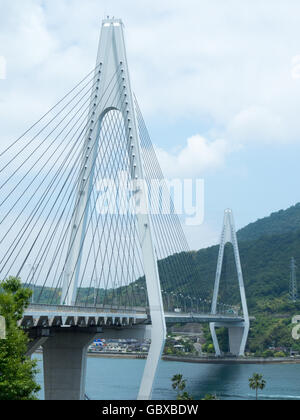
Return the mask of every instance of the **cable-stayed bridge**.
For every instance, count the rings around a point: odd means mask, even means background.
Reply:
[[[20,277],[24,285],[33,291],[32,301],[22,320],[22,326],[28,329],[33,340],[28,351],[30,355],[38,346],[43,345],[46,399],[84,399],[86,352],[88,346],[96,335],[109,338],[128,337],[151,338],[151,346],[140,388],[139,399],[150,399],[154,380],[166,337],[166,325],[174,323],[210,322],[217,355],[221,354],[215,330],[219,326],[228,327],[232,354],[244,355],[249,328],[249,319],[232,212],[226,210],[215,286],[199,277],[195,252],[191,253],[175,208],[174,200],[162,173],[137,100],[132,92],[126,53],[122,20],[107,19],[103,22],[96,67],[46,114],[17,140],[9,143],[0,154],[1,161],[0,174],[0,278]],[[242,308],[240,312],[229,304],[218,301],[224,250],[227,241],[233,244]]]

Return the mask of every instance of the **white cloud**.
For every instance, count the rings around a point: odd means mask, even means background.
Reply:
[[[296,58],[300,53],[299,0],[243,0],[190,0],[182,1],[166,0],[162,2],[145,0],[71,0],[0,0],[0,56],[4,56],[7,64],[7,79],[0,81],[0,151],[23,132],[92,69],[94,65],[102,17],[108,14],[123,18],[125,24],[129,63],[133,87],[137,94],[146,122],[150,118],[153,125],[164,120],[192,121],[192,129],[187,124],[177,151],[170,150],[166,145],[162,148],[158,141],[158,156],[167,176],[176,177],[202,176],[221,167],[226,163],[226,157],[240,145],[300,142],[300,80],[292,76]],[[193,133],[201,133],[189,139],[185,139]],[[201,128],[204,120],[206,129]]]
[[[186,146],[177,152],[171,153],[160,148],[156,148],[156,152],[165,177],[172,178],[180,177],[185,178],[192,178],[198,176],[202,176],[209,171],[217,169],[223,165],[226,155],[228,152],[228,145],[226,141],[221,139],[210,141],[199,135],[195,135],[187,140]]]
[[[275,141],[284,141],[284,125],[280,115],[273,114],[270,109],[263,107],[251,107],[244,110],[239,113],[228,123],[227,134],[229,138],[239,143],[244,143],[265,141],[271,143]]]
[[[30,99],[30,108],[42,112],[59,98],[93,67],[101,24],[101,18],[108,14],[122,17],[125,23],[129,59],[133,82],[144,112],[154,118],[162,116],[201,118],[208,118],[212,127],[217,126],[223,137],[228,135],[228,141],[241,135],[248,142],[244,133],[249,127],[249,118],[254,120],[260,130],[262,140],[270,141],[290,138],[299,139],[300,122],[296,111],[300,105],[300,81],[292,78],[292,58],[300,53],[298,42],[300,31],[297,17],[300,12],[300,2],[291,0],[288,4],[283,0],[261,2],[257,1],[188,0],[184,2],[169,0],[163,2],[140,0],[117,0],[102,2],[95,0],[78,1],[54,0],[47,2],[40,0],[1,0],[0,33],[0,54],[6,57],[8,65],[8,80],[1,85],[0,99],[7,113],[13,114],[16,101],[12,99],[12,91]],[[273,117],[279,129],[270,133],[270,124]],[[19,108],[27,109],[26,103],[19,100]],[[24,121],[24,130],[28,122],[27,117]],[[258,111],[254,118],[253,109]],[[43,106],[39,106],[41,97]]]

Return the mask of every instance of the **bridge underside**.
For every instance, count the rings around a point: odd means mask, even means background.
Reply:
[[[140,341],[151,338],[151,322],[145,308],[136,308],[130,311],[124,308],[116,310],[109,308],[85,308],[58,306],[57,307],[38,305],[31,305],[26,311],[21,324],[29,333],[30,340],[27,355],[31,356],[39,347],[43,347],[43,359],[45,400],[84,400],[87,356],[88,347],[95,338],[118,339],[134,338]],[[214,325],[227,327],[229,331],[231,350],[232,354],[239,356],[241,352],[240,346],[244,331],[242,318],[234,316],[203,314],[165,313],[165,318],[168,325],[180,323],[209,323]],[[218,343],[214,341],[217,355],[219,351]]]
[[[31,339],[28,349],[27,356],[31,356],[39,347],[43,347],[43,364],[44,378],[45,400],[83,400],[85,396],[86,370],[88,346],[97,338],[135,338],[141,341],[151,337],[150,330],[146,325],[118,326],[112,326],[110,327],[106,325],[102,327],[92,326],[81,327],[77,326],[63,327],[34,327],[29,330],[29,335]]]
[[[144,323],[149,319],[145,309],[141,308],[137,308],[129,310],[124,309],[100,308],[102,309],[93,308],[57,306],[35,305],[30,305],[26,311],[21,322],[22,327],[26,328],[45,327],[87,327],[120,326],[130,326],[141,323]]]

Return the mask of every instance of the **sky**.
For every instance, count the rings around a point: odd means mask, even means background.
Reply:
[[[300,201],[298,182],[300,171],[299,159],[300,153],[300,2],[296,0],[163,0],[109,0],[0,0],[0,67],[6,62],[6,78],[0,77],[0,149],[14,140],[55,103],[94,67],[102,19],[108,15],[123,19],[125,26],[128,57],[133,89],[136,94],[166,178],[202,178],[205,184],[205,212],[204,223],[197,227],[184,226],[191,248],[197,249],[217,243],[219,239],[224,209],[233,208],[238,229],[274,211],[291,206]]]

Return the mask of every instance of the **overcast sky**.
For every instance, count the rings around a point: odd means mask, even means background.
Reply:
[[[219,237],[224,208],[231,207],[234,211],[238,228],[252,221],[300,201],[298,183],[300,172],[300,77],[300,0],[165,0],[161,1],[131,0],[0,0],[0,55],[7,61],[7,78],[0,81],[0,148],[11,142],[90,71],[94,67],[102,18],[108,15],[122,18],[125,24],[129,63],[133,87],[136,93],[166,177],[205,178],[205,223],[198,228],[185,228],[193,249],[216,243]]]

